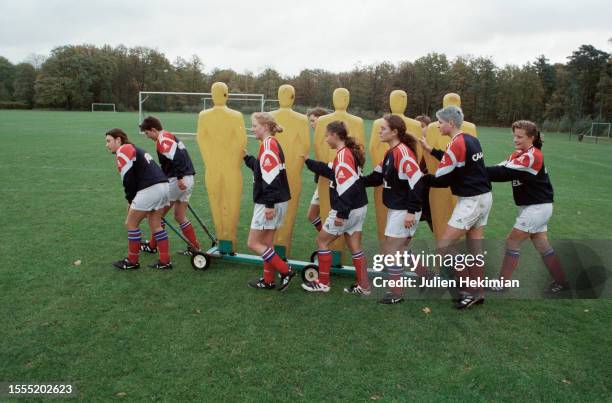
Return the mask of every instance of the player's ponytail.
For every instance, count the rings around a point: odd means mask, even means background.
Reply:
[[[127,135],[122,129],[118,128],[114,128],[106,132],[105,136],[110,136],[114,138],[115,139],[120,138],[121,140],[122,145],[129,144],[133,144],[129,139]]]
[[[543,143],[542,137],[540,132],[535,123],[527,120],[521,120],[515,121],[512,125],[512,131],[515,132],[515,129],[520,129],[524,130],[527,136],[533,138],[533,146],[539,149],[542,149]]]
[[[538,130],[537,130],[533,143],[534,147],[539,148],[537,149],[542,149],[543,143],[543,142],[540,131]]]
[[[274,118],[270,113],[266,112],[257,112],[252,115],[252,118],[256,120],[260,124],[267,127],[271,135],[273,136],[277,133],[283,132],[283,127],[276,122]]]
[[[388,124],[391,131],[396,130],[397,132],[399,141],[404,144],[416,155],[416,141],[414,137],[407,133],[407,130],[404,119],[397,115],[387,114],[382,117]]]
[[[365,161],[365,153],[362,145],[356,142],[356,140],[348,134],[348,130],[345,123],[341,121],[333,121],[326,126],[327,131],[335,134],[345,143],[346,147],[351,150],[357,163],[359,167],[363,168]]]

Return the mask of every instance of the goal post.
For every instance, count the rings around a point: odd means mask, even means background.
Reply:
[[[607,140],[612,140],[612,122],[592,122],[589,129],[583,132],[578,134],[578,140],[583,141],[586,139],[593,139],[596,144],[600,139]]]
[[[574,132],[573,130],[570,131],[569,140],[572,141],[572,136],[576,136],[578,139],[578,141],[583,141],[593,139],[596,145],[600,140],[612,140],[612,122],[593,122],[583,126]]]
[[[200,111],[212,107],[212,93],[159,91],[139,91],[139,109],[138,118],[140,123],[147,114],[162,115],[161,120],[171,119],[174,123],[172,133],[185,136],[195,136],[197,129],[197,115]],[[253,94],[229,93],[227,104],[230,108],[238,110],[246,116],[251,113],[264,111],[274,105],[275,100],[266,99],[264,94]],[[251,132],[250,120],[245,119],[245,124],[247,131]]]
[[[110,111],[115,112],[116,112],[116,107],[115,103],[92,103],[91,106],[91,112],[101,111],[106,112]]]
[[[611,133],[612,123],[597,122],[593,122],[589,131],[589,136],[599,138],[611,138]]]

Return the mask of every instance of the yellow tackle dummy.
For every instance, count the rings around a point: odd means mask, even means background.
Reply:
[[[197,133],[197,140],[205,167],[205,183],[217,238],[221,241],[219,247],[222,252],[227,253],[233,252],[236,245],[236,234],[240,211],[240,204],[243,180],[241,171],[243,163],[241,156],[242,152],[246,147],[247,140],[245,127],[242,113],[231,109],[226,106],[228,98],[228,88],[226,84],[221,82],[215,82],[211,88],[213,107],[200,112],[198,120]]]
[[[301,173],[305,162],[300,156],[310,153],[310,139],[308,121],[306,116],[291,109],[295,99],[295,89],[290,85],[281,85],[278,91],[279,109],[270,112],[274,118],[283,128],[283,132],[276,134],[276,138],[280,144],[284,154],[286,171],[290,188],[291,196],[282,226],[276,231],[274,243],[278,253],[284,258],[290,256],[292,235],[302,187]]]

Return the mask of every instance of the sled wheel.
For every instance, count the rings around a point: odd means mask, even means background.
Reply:
[[[318,268],[318,266],[314,265],[306,265],[302,270],[301,274],[303,282],[312,282],[318,279],[319,275]]]
[[[195,271],[196,270],[201,270],[203,271],[209,268],[211,262],[211,258],[205,254],[201,252],[197,252],[195,253],[194,253],[191,259],[191,263]]]

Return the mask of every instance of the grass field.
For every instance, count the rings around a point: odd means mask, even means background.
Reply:
[[[610,401],[612,382],[612,304],[609,299],[571,300],[488,300],[484,306],[457,313],[446,300],[409,300],[397,306],[379,306],[373,299],[344,296],[341,290],[352,279],[335,276],[333,291],[326,295],[308,295],[295,282],[285,294],[248,289],[245,282],[260,275],[260,267],[215,261],[208,272],[193,272],[187,258],[174,254],[175,271],[116,272],[109,263],[126,255],[123,189],[111,155],[104,149],[104,131],[123,126],[138,145],[152,152],[154,144],[137,133],[137,114],[127,113],[0,111],[0,140],[5,154],[0,164],[3,235],[0,247],[4,261],[0,269],[0,308],[2,348],[0,354],[0,382],[68,381],[77,386],[80,399],[88,401],[124,400],[285,401],[356,400],[411,401]],[[611,245],[612,148],[608,145],[568,142],[564,134],[548,134],[545,138],[546,163],[555,187],[555,212],[548,229],[553,239],[605,240]],[[503,239],[514,223],[515,211],[509,184],[495,184],[493,209],[486,232],[487,239]],[[314,187],[311,174],[304,172],[304,185],[293,244],[295,258],[306,258],[314,248],[314,232],[304,215]],[[512,150],[509,129],[478,128],[488,165],[501,161]],[[200,156],[193,138],[185,141],[199,172],[192,205],[210,222]],[[251,215],[251,176],[245,169],[238,249],[246,253],[246,237]],[[189,130],[195,117],[184,115],[160,115],[169,131]],[[364,237],[375,237],[374,212],[370,209]],[[424,224],[417,233],[418,239],[432,239]],[[176,251],[184,246],[171,234],[171,250]],[[498,261],[494,261],[487,273],[498,273]],[[253,153],[257,144],[251,140],[248,145]],[[143,256],[142,262],[149,263],[154,257]]]

